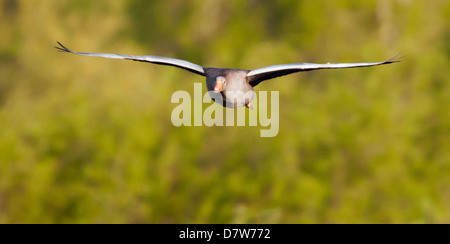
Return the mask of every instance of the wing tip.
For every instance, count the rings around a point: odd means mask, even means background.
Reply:
[[[400,56],[400,54],[398,54],[393,57],[384,62],[386,64],[395,63],[403,61],[403,59],[407,56]]]
[[[73,53],[73,51],[72,51],[66,47],[58,41],[57,40],[57,44],[60,46],[55,46],[56,49],[61,52],[66,52]]]

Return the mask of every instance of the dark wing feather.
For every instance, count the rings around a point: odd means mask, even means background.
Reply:
[[[139,56],[127,55],[115,54],[97,53],[93,53],[75,52],[70,50],[61,44],[62,43],[57,42],[60,46],[55,48],[62,52],[66,52],[79,55],[90,56],[117,59],[134,60],[132,61],[146,62],[155,64],[172,66],[176,67],[195,73],[199,75],[205,76],[205,73],[203,67],[184,60],[155,56]]]
[[[325,64],[303,63],[276,65],[258,69],[250,71],[247,75],[248,82],[254,87],[263,81],[290,74],[298,72],[315,70],[322,69],[336,69],[349,68],[368,67],[399,62],[401,58],[395,57],[383,62],[367,63],[351,63]]]

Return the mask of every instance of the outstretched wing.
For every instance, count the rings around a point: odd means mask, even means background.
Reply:
[[[298,72],[306,71],[310,71],[320,69],[336,69],[349,68],[368,67],[399,62],[401,58],[395,57],[383,62],[365,63],[346,63],[330,64],[332,63],[325,64],[303,63],[290,64],[286,64],[270,66],[250,71],[247,75],[248,81],[253,87],[266,80]]]
[[[93,53],[75,52],[70,50],[61,44],[62,43],[57,42],[60,47],[54,47],[63,52],[67,52],[80,55],[100,57],[106,58],[130,60],[142,62],[146,62],[155,64],[172,66],[180,68],[195,73],[199,75],[205,76],[205,73],[203,67],[193,63],[183,60],[164,57],[154,56],[137,56],[127,55],[115,54],[97,53]]]

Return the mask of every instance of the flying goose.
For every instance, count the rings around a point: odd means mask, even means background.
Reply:
[[[305,63],[299,63],[275,65],[253,70],[222,68],[211,68],[205,67],[183,60],[165,57],[153,56],[138,56],[114,54],[75,52],[67,48],[58,41],[59,47],[54,47],[60,51],[80,55],[117,59],[123,59],[177,67],[194,73],[202,76],[206,76],[206,86],[213,100],[225,107],[229,107],[233,108],[245,106],[252,109],[251,102],[254,96],[254,92],[253,88],[263,81],[298,72],[322,69],[335,69],[348,68],[367,67],[393,63],[402,61],[397,56],[382,62],[360,63],[338,63],[334,64],[330,63],[325,64]]]

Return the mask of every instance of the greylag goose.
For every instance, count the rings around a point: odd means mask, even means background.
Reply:
[[[123,59],[177,67],[194,73],[202,76],[206,76],[206,85],[209,92],[214,101],[224,106],[233,108],[245,106],[252,109],[251,102],[254,96],[254,92],[253,88],[263,81],[298,72],[322,69],[337,69],[348,68],[367,67],[400,62],[400,60],[397,56],[382,62],[360,63],[329,63],[325,64],[305,63],[299,63],[275,65],[253,70],[222,68],[213,68],[205,67],[183,60],[171,58],[155,56],[138,56],[102,53],[96,53],[74,52],[67,48],[58,41],[59,47],[55,47],[60,51],[80,55],[117,59]]]

